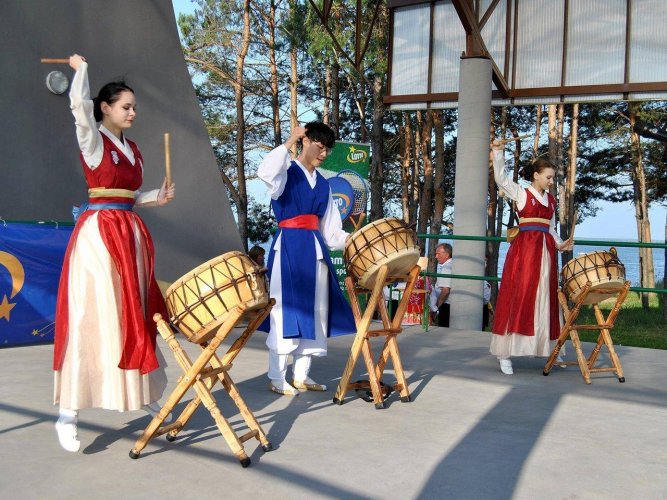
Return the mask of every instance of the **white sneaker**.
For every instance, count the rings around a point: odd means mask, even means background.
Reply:
[[[564,364],[565,362],[561,355],[560,354],[557,356],[556,363],[561,368],[566,368],[567,366],[568,365]]]
[[[78,452],[80,448],[80,441],[78,440],[77,429],[77,424],[74,422],[65,423],[59,419],[55,424],[55,426],[60,444],[62,448],[69,452]]]
[[[500,369],[502,373],[508,375],[512,375],[513,373],[513,369],[511,359],[507,358],[509,359],[500,359],[499,361],[500,365]]]
[[[143,410],[153,417],[156,417],[162,408],[157,402],[153,402],[149,404],[142,406]],[[170,423],[173,419],[171,413],[164,419],[163,423],[166,424]]]

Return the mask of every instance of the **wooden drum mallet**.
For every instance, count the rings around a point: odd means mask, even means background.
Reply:
[[[164,136],[165,160],[165,169],[166,173],[167,187],[171,186],[171,171],[170,148],[170,138],[169,133],[165,133]]]

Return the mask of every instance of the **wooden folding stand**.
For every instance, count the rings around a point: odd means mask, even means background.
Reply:
[[[591,283],[587,282],[574,304],[574,308],[570,310],[565,295],[562,290],[558,290],[558,297],[565,316],[565,322],[561,330],[557,343],[544,368],[543,373],[546,377],[556,362],[559,353],[566,340],[570,337],[576,353],[577,361],[567,362],[558,362],[559,365],[578,365],[586,384],[591,384],[591,373],[602,372],[614,372],[621,383],[625,382],[620,360],[613,345],[610,332],[614,325],[617,316],[630,288],[630,282],[626,281],[622,288],[597,288],[591,291]],[[610,298],[616,296],[615,304],[606,319],[597,303],[593,304],[597,325],[574,324],[589,293],[606,295]],[[600,330],[596,345],[587,359],[584,355],[577,330]],[[611,367],[594,367],[603,344],[609,349]]]
[[[208,341],[199,344],[203,351],[193,363],[180,345],[168,323],[158,313],[154,317],[161,335],[168,344],[184,373],[180,378],[176,387],[159,413],[150,423],[128,455],[135,460],[151,439],[166,433],[168,441],[174,441],[179,432],[183,429],[199,405],[203,402],[232,451],[244,468],[250,465],[250,459],[244,451],[243,442],[255,437],[260,443],[264,451],[271,451],[272,446],[251,410],[247,407],[229,373],[233,361],[253,333],[269,313],[275,301],[271,299],[266,307],[245,313],[246,306],[241,304],[232,309],[222,323],[218,322],[196,336],[200,338],[204,337],[214,329],[218,328],[214,337]],[[218,407],[211,391],[218,379],[239,410],[250,430],[241,436],[236,434]],[[248,319],[248,325],[242,333],[233,343],[221,359],[216,353],[217,349],[242,318]],[[161,426],[164,420],[181,400],[191,386],[196,392],[196,396],[185,408],[172,424]]]
[[[346,285],[356,323],[357,330],[348,360],[334,398],[333,402],[341,406],[348,390],[366,390],[370,388],[376,409],[385,408],[385,398],[391,390],[381,383],[382,376],[389,358],[391,358],[397,381],[393,386],[393,390],[400,392],[402,402],[410,402],[411,398],[403,370],[396,337],[402,331],[401,320],[406,310],[410,296],[420,271],[420,267],[415,265],[407,276],[388,276],[388,267],[384,265],[379,268],[377,277],[363,314],[358,299],[358,294],[366,294],[370,291],[357,287],[350,275],[346,279]],[[392,321],[390,322],[383,294],[384,285],[398,280],[406,282],[406,287]],[[351,376],[360,353],[362,352],[370,380],[350,383]],[[373,358],[370,339],[374,337],[385,337],[385,341],[376,364]],[[371,321],[376,311],[380,312],[384,328],[371,330]]]

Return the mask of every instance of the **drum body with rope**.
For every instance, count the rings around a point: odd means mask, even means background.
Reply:
[[[609,251],[599,251],[586,253],[571,260],[562,268],[562,287],[566,297],[574,303],[588,282],[592,285],[589,293],[583,303],[588,304],[595,304],[610,297],[610,294],[595,293],[595,289],[610,289],[620,291],[625,282],[625,268],[617,256],[616,249],[612,247]]]
[[[388,266],[388,276],[393,278],[406,276],[417,263],[420,256],[420,250],[415,241],[415,233],[402,220],[395,218],[385,218],[370,223],[352,234],[345,247],[344,256],[348,274],[356,278],[359,286],[370,290],[374,286],[377,272],[384,265]]]
[[[249,312],[267,306],[269,298],[266,282],[259,268],[247,255],[237,251],[230,251],[201,265],[175,282],[166,292],[166,303],[171,323],[192,342],[203,343],[215,336],[218,326],[222,324],[227,316],[237,305],[244,304]]]

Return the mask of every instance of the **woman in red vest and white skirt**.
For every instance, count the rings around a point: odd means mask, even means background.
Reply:
[[[513,373],[511,356],[549,356],[560,332],[560,314],[557,298],[558,280],[556,250],[564,251],[573,248],[572,240],[562,241],[555,230],[555,215],[556,199],[547,191],[554,184],[555,168],[551,163],[541,158],[536,159],[521,170],[521,176],[531,184],[527,189],[515,183],[505,174],[504,149],[502,142],[494,141],[492,145],[494,175],[497,186],[516,202],[519,216],[519,233],[511,244],[505,260],[492,329],[490,352],[499,359],[501,372],[508,375]]]
[[[77,434],[78,410],[85,408],[100,408],[124,411],[143,409],[154,415],[161,408],[156,404],[166,386],[164,360],[156,346],[156,327],[152,318],[156,312],[166,315],[165,303],[155,279],[153,242],[146,226],[132,208],[138,206],[165,205],[174,197],[174,185],[167,186],[166,178],[161,188],[142,193],[143,161],[137,146],[124,135],[136,116],[135,92],[123,82],[111,82],[103,87],[95,101],[90,99],[86,60],[77,54],[69,58],[69,65],[76,71],[70,91],[70,106],[74,115],[81,163],[88,188],[89,202],[81,207],[65,256],[57,300],[53,368],[55,372],[54,403],[61,406],[56,428],[61,447],[74,453],[80,446]]]

